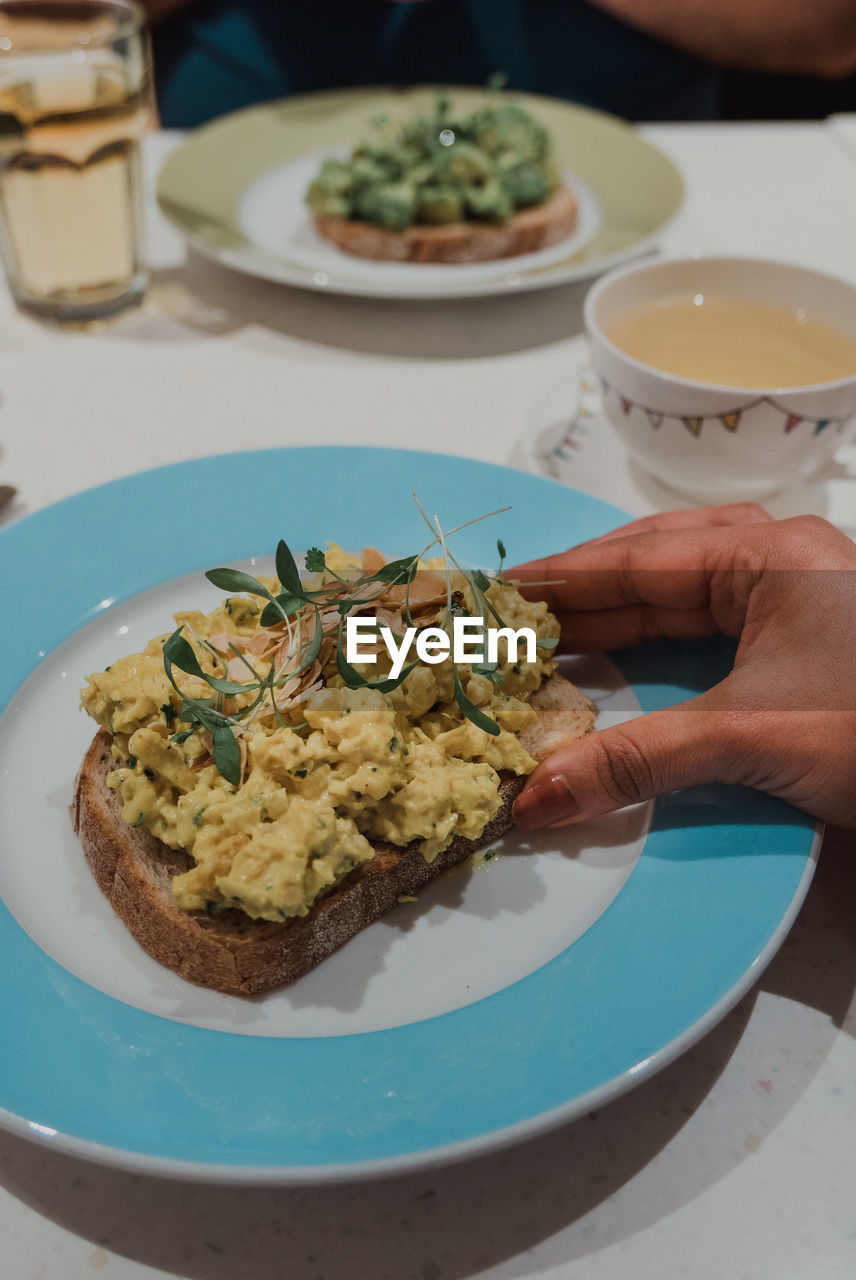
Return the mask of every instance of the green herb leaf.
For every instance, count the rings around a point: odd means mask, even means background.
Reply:
[[[504,679],[500,672],[498,663],[486,664],[480,664],[472,663],[471,668],[472,672],[488,679],[495,685],[503,683]]]
[[[316,547],[312,547],[306,552],[305,559],[305,566],[307,571],[311,573],[322,573],[326,568],[326,560],[325,553]]]
[[[397,678],[389,678],[382,680],[367,683],[366,687],[370,689],[375,689],[383,693],[391,692],[398,687],[419,664],[418,658],[405,666],[402,670]]]
[[[181,628],[177,628],[168,638],[163,647],[164,662],[177,667],[184,672],[204,679],[205,675],[190,644],[181,634]]]
[[[536,647],[551,650],[556,648],[560,641],[560,637],[551,637],[544,639],[538,639],[536,643]]]
[[[263,597],[267,599],[272,599],[270,591],[253,576],[242,571],[226,567],[208,570],[204,576],[215,586],[222,590],[230,592],[242,592]]]
[[[336,653],[337,669],[347,685],[352,688],[365,687],[369,682],[346,660],[342,641],[343,629],[341,623],[338,632]]]
[[[294,596],[284,591],[278,595],[265,606],[260,617],[260,624],[264,627],[272,626],[282,621],[287,617],[291,617],[298,613],[306,602],[304,598]]]
[[[186,673],[202,679],[219,693],[229,695],[239,694],[247,691],[248,685],[209,675],[203,671],[190,644],[180,633],[180,627],[168,638],[163,647],[165,670],[175,688],[170,669],[173,665]]]
[[[284,540],[280,540],[276,552],[276,570],[279,581],[286,592],[293,596],[306,600],[308,599],[307,594],[301,582],[297,565],[291,552]]]
[[[323,638],[322,624],[319,607],[315,605],[315,627],[313,637],[307,646],[299,666],[293,674],[298,675],[310,667],[319,654]]]
[[[240,785],[241,777],[240,747],[229,725],[225,721],[221,720],[212,727],[212,753],[215,764],[219,772],[226,780],[236,787]]]
[[[272,707],[275,718],[280,727],[285,728],[289,727],[280,710],[277,703],[275,693],[274,669],[272,664],[268,674],[267,687],[270,694]]]
[[[386,588],[381,589],[368,596],[358,597],[349,597],[339,602],[337,609],[341,616],[345,616],[354,610],[362,608],[373,603],[383,595]]]
[[[216,711],[212,701],[207,700],[183,698],[182,704],[179,713],[179,721],[193,726],[206,728],[212,731],[216,725],[223,722],[223,715]]]
[[[453,663],[454,690],[455,700],[465,716],[480,728],[492,736],[497,736],[500,732],[499,725],[490,717],[473,704],[465,695],[462,687],[457,667]]]
[[[249,681],[246,683],[242,683],[212,676],[205,676],[207,683],[217,692],[226,696],[232,696],[246,693],[256,687],[255,681]]]
[[[487,624],[488,614],[492,615],[501,628],[506,626],[487,594],[490,582],[481,571],[477,570],[474,573],[468,574],[478,615],[482,617]]]
[[[390,562],[378,570],[372,575],[372,579],[391,585],[409,583],[413,581],[417,573],[419,560],[418,555],[414,555]]]
[[[504,628],[506,625],[504,621],[496,609],[488,596],[484,596],[483,599],[485,605],[488,613],[490,613],[498,624],[500,628]],[[487,613],[482,616],[487,617]]]

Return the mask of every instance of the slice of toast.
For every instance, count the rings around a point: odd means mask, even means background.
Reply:
[[[521,255],[555,244],[569,236],[575,228],[578,215],[577,200],[566,186],[559,186],[543,204],[522,210],[503,223],[496,224],[474,221],[435,226],[417,224],[400,231],[393,231],[367,221],[344,219],[317,213],[313,215],[317,232],[347,253],[372,260],[426,263],[472,263]]]
[[[296,979],[395,906],[400,896],[413,895],[440,873],[495,840],[512,826],[512,804],[526,778],[501,774],[501,808],[476,841],[458,837],[430,863],[425,861],[418,842],[402,847],[377,843],[374,857],[351,871],[336,887],[315,903],[308,915],[280,923],[253,919],[236,908],[213,914],[181,911],[173,901],[171,879],[193,866],[190,855],[170,849],[145,829],[128,826],[122,819],[120,802],[106,783],[107,772],[116,767],[108,731],[99,729],[84,759],[75,785],[72,820],[97,883],[135,939],[151,956],[189,981],[229,994],[254,995]],[[539,719],[520,736],[527,750],[538,760],[556,748],[558,716],[564,725],[561,741],[575,739],[590,731],[594,723],[594,706],[573,684],[554,674],[531,700]]]

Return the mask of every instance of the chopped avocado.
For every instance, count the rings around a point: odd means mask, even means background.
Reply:
[[[548,175],[543,168],[529,161],[522,161],[503,170],[500,180],[503,188],[512,202],[517,207],[526,207],[543,203],[549,196],[553,186]]]
[[[310,185],[307,194],[307,200],[314,211],[340,217],[349,217],[351,212],[351,204],[348,194],[351,188],[351,174],[349,166],[337,160],[325,160],[319,175]]]
[[[433,114],[396,124],[386,118],[374,122],[375,134],[355,148],[348,159],[325,159],[305,198],[314,212],[344,219],[360,219],[394,231],[414,225],[447,225],[468,220],[504,223],[519,209],[541,204],[549,198],[559,182],[549,132],[522,107],[494,93],[480,110],[458,118],[447,100],[438,98]]]
[[[331,196],[319,202],[315,205],[315,211],[333,217],[345,219],[349,218],[353,212],[353,206],[348,200],[341,197],[335,197]]]
[[[497,107],[477,113],[472,122],[472,134],[478,145],[491,155],[501,151],[513,151],[519,158],[537,161],[545,158],[550,148],[549,134],[545,128],[517,104],[505,102]]]
[[[395,182],[403,177],[403,166],[396,157],[384,152],[365,149],[355,154],[349,167],[349,185],[348,189],[351,194]]]
[[[464,140],[456,132],[455,140],[440,152],[435,168],[435,177],[441,182],[457,184],[483,183],[490,179],[493,169],[490,158],[486,153],[476,146]]]
[[[482,185],[472,184],[465,189],[466,207],[473,217],[494,222],[501,222],[506,220],[513,214],[514,208],[511,198],[497,177],[492,177]]]
[[[325,195],[342,196],[346,194],[351,184],[351,171],[348,164],[334,159],[328,159],[323,162],[320,173],[311,186],[318,192]]]
[[[461,221],[465,216],[464,202],[461,194],[454,187],[438,185],[434,186],[425,185],[418,193],[417,222],[430,225],[443,225]]]
[[[392,230],[404,229],[414,221],[416,209],[416,196],[415,189],[409,182],[386,183],[376,187],[368,187],[359,193],[356,199],[355,208],[358,216]]]

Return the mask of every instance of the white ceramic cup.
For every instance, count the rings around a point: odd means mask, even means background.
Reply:
[[[782,388],[733,388],[683,378],[649,366],[626,354],[605,336],[611,325],[625,310],[678,294],[726,294],[789,308],[801,307],[856,341],[856,286],[822,272],[772,260],[730,257],[645,260],[613,271],[600,279],[586,294],[584,316],[593,366],[600,381],[604,410],[638,464],[663,484],[695,500],[705,502],[764,497],[814,473],[842,444],[856,419],[856,375],[810,386]]]

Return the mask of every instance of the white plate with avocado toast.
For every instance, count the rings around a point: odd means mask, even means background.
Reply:
[[[470,263],[422,263],[375,260],[348,254],[317,232],[303,196],[325,159],[341,157],[342,148],[322,149],[269,170],[247,188],[238,206],[237,219],[248,240],[272,256],[279,256],[308,271],[332,279],[345,272],[352,283],[364,282],[369,292],[384,284],[389,288],[420,291],[426,287],[435,290],[495,284],[499,275],[520,277],[528,272],[546,270],[580,251],[597,233],[604,219],[600,204],[592,189],[574,175],[562,174],[562,180],[577,201],[577,224],[572,234],[559,242],[534,251],[504,259]]]
[[[448,298],[524,291],[589,278],[652,246],[682,205],[683,184],[673,164],[625,123],[604,114],[553,99],[524,94],[508,95],[550,133],[557,171],[580,205],[577,227],[565,241],[528,254],[477,263],[405,263],[364,260],[324,242],[313,227],[304,191],[318,170],[320,156],[342,155],[370,133],[373,119],[409,120],[434,113],[439,89],[419,88],[322,92],[266,104],[226,115],[194,132],[163,166],[157,186],[161,209],[203,254],[245,273],[311,289],[365,296],[411,298]],[[457,88],[445,91],[455,111],[475,112],[485,104],[484,90]]]
[[[267,554],[283,533],[297,546],[360,544],[368,534],[396,551],[410,547],[414,532],[412,487],[446,520],[511,504],[502,517],[463,529],[455,549],[468,564],[494,567],[498,533],[517,560],[604,533],[624,519],[618,509],[540,477],[465,459],[406,451],[339,447],[271,450],[207,458],[144,472],[72,497],[0,531],[0,574],[25,623],[10,628],[0,679],[0,844],[0,1017],[7,1032],[0,1062],[0,1124],[26,1137],[106,1163],[212,1180],[318,1182],[413,1168],[488,1150],[557,1125],[628,1089],[694,1042],[750,987],[783,940],[809,884],[818,842],[812,821],[781,802],[741,788],[714,787],[676,793],[655,806],[649,831],[630,812],[592,828],[545,832],[537,842],[510,834],[488,866],[436,881],[437,895],[401,906],[294,985],[250,1000],[224,998],[178,979],[140,952],[95,886],[67,819],[74,775],[92,730],[77,707],[80,678],[160,628],[174,608],[194,604],[204,569]],[[612,683],[571,670],[601,706],[630,714],[672,704],[717,681],[729,667],[734,646],[726,640],[654,646],[615,656]],[[252,510],[235,508],[235,494],[253,492]],[[212,522],[210,510],[235,514]]]

